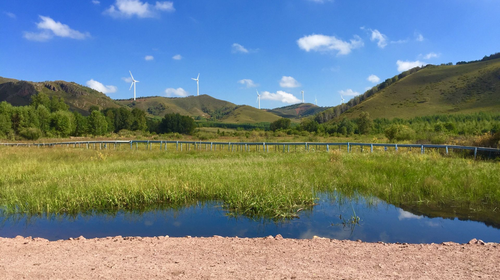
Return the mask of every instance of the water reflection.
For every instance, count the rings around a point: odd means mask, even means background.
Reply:
[[[88,238],[112,236],[153,236],[168,235],[172,237],[193,236],[206,237],[216,235],[246,237],[261,237],[280,234],[286,238],[311,238],[315,236],[339,239],[361,240],[371,242],[382,241],[386,242],[437,243],[448,241],[463,243],[473,238],[481,239],[487,242],[500,242],[500,230],[480,222],[466,221],[448,217],[444,218],[436,217],[430,218],[419,211],[395,207],[375,198],[365,198],[354,196],[348,198],[334,194],[321,194],[317,205],[312,209],[301,211],[298,219],[275,221],[230,215],[218,202],[198,203],[182,208],[153,210],[145,212],[119,212],[111,214],[97,213],[88,213],[70,216],[66,215],[29,217],[20,215],[0,217],[0,237],[26,236],[41,237],[51,240],[65,239],[82,235]],[[360,217],[359,223],[346,226],[341,222],[355,216]]]

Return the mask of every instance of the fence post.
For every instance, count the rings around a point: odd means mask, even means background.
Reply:
[[[477,156],[477,147],[475,147],[474,152],[474,160],[476,160]]]
[[[161,139],[160,144],[160,152],[162,150],[163,142]]]
[[[370,144],[370,152],[373,153],[373,144]]]
[[[423,145],[421,145],[421,154],[424,154],[425,153],[425,149]]]
[[[349,154],[350,150],[350,144],[348,141],[347,146],[347,151]]]
[[[395,145],[395,151],[397,152],[398,151],[398,147],[396,143]]]
[[[327,152],[329,152],[329,145],[327,143],[326,148]]]
[[[446,154],[448,155],[449,152],[448,147],[447,145],[446,147]]]

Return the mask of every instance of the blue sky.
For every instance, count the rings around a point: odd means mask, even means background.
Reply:
[[[129,69],[137,81],[137,96],[171,96],[196,95],[196,82],[192,80],[200,73],[200,94],[205,94],[237,104],[245,104],[257,107],[257,89],[261,94],[261,108],[274,108],[300,102],[302,89],[305,93],[305,101],[323,106],[333,106],[341,103],[341,93],[346,100],[378,83],[416,65],[475,60],[500,51],[500,2],[495,0],[430,0],[414,1],[392,0],[377,1],[317,0],[194,0],[162,1],[140,0],[45,0],[3,0],[0,4],[0,76],[31,81],[62,80],[71,81],[98,89],[114,99],[132,98],[134,89],[130,90]]]

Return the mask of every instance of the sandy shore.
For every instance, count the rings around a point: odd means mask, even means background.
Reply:
[[[496,243],[470,242],[471,244],[446,243],[440,244],[397,244],[369,243],[316,238],[308,240],[284,239],[279,235],[275,237],[259,238],[225,238],[221,237],[201,238],[174,238],[164,237],[146,238],[134,237],[130,238],[114,237],[95,239],[78,238],[73,240],[56,241],[50,242],[44,239],[17,237],[13,239],[0,238],[0,279],[7,279],[212,279],[471,279],[475,278],[488,279],[500,279],[500,245]]]

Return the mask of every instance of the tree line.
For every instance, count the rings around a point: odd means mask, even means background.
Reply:
[[[43,92],[32,96],[29,106],[13,106],[7,102],[0,102],[0,138],[36,140],[42,137],[96,136],[101,136],[110,133],[117,133],[123,130],[147,132],[152,133],[167,133],[174,132],[186,134],[191,134],[197,126],[191,117],[177,114],[168,114],[162,119],[148,118],[143,110],[135,108],[131,110],[125,107],[117,108],[106,108],[100,111],[98,106],[90,106],[88,117],[76,112],[69,111],[69,106],[65,103],[63,98],[54,96],[50,97]]]

